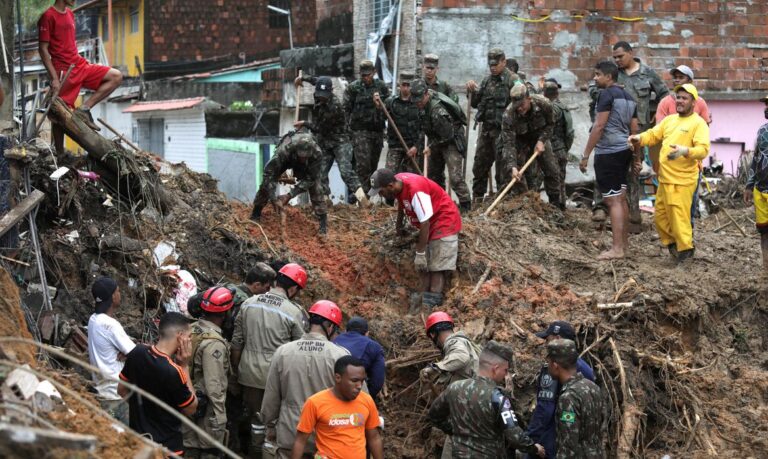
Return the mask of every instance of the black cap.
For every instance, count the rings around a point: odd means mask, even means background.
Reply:
[[[373,173],[370,180],[371,184],[371,188],[369,191],[369,197],[377,196],[379,189],[392,183],[396,180],[394,172],[389,169],[381,168]]]
[[[355,331],[363,334],[367,333],[369,329],[367,320],[362,317],[358,316],[353,316],[347,323],[347,331]]]
[[[574,327],[570,323],[563,321],[553,321],[545,331],[536,333],[535,335],[540,338],[544,339],[552,335],[561,337],[566,339],[575,340],[576,334]]]
[[[322,76],[317,79],[315,86],[315,96],[329,98],[332,94],[333,85],[331,78],[326,76]]]
[[[112,296],[118,287],[117,283],[111,278],[107,277],[99,277],[94,283],[91,290],[95,301],[95,307],[96,313],[106,313],[112,305]]]

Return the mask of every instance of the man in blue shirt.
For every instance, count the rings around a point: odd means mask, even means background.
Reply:
[[[357,316],[353,316],[347,323],[346,332],[338,336],[334,341],[336,344],[345,348],[350,352],[352,356],[362,361],[366,371],[367,377],[366,381],[369,393],[374,400],[377,401],[377,395],[383,387],[385,376],[385,365],[384,352],[382,346],[374,340],[368,337],[368,323],[364,318]]]
[[[555,415],[557,401],[561,387],[558,381],[549,374],[548,367],[545,362],[537,378],[537,403],[528,427],[528,434],[534,442],[542,445],[545,449],[547,459],[555,458],[556,448],[556,438]],[[553,321],[545,331],[536,333],[536,336],[545,340],[544,344],[559,339],[569,339],[575,341],[576,333],[572,325],[564,321]],[[580,357],[577,361],[577,372],[582,374],[586,378],[594,382],[594,374],[592,368]],[[527,457],[532,458],[529,454]]]

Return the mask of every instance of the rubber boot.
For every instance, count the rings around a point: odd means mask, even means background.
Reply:
[[[251,423],[251,437],[248,454],[248,458],[253,459],[262,459],[262,453],[265,440],[265,434],[266,428],[263,424],[259,423]]]
[[[319,234],[324,235],[328,234],[327,233],[327,214],[323,214],[325,215],[320,215],[318,216],[319,222]]]
[[[261,217],[262,212],[262,208],[260,207],[254,207],[251,214],[250,219],[251,220],[257,222],[259,222]]]
[[[679,258],[678,257],[678,253],[675,242],[667,246],[668,251],[670,255],[671,256],[675,259]]]
[[[678,252],[677,259],[677,264],[680,265],[693,258],[695,250],[693,247],[692,249],[681,251]]]
[[[431,312],[435,308],[441,306],[443,302],[443,293],[427,292],[422,293],[422,308],[427,312]]]

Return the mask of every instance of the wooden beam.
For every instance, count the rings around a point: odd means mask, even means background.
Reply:
[[[23,219],[27,215],[45,198],[45,194],[39,190],[35,190],[15,207],[0,219],[0,237],[6,233]]]
[[[0,438],[9,443],[22,444],[27,444],[36,447],[42,447],[46,449],[61,448],[72,450],[86,450],[94,453],[98,439],[96,436],[75,434],[68,432],[30,427],[19,425],[13,425],[5,423],[0,423]]]

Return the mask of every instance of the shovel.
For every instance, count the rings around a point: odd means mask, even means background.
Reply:
[[[510,182],[497,197],[493,202],[483,214],[484,216],[488,216],[491,212],[506,195],[511,189],[517,181],[517,178],[513,178]],[[535,151],[528,160],[519,171],[518,174],[522,175],[532,163],[538,156],[542,151]]]

